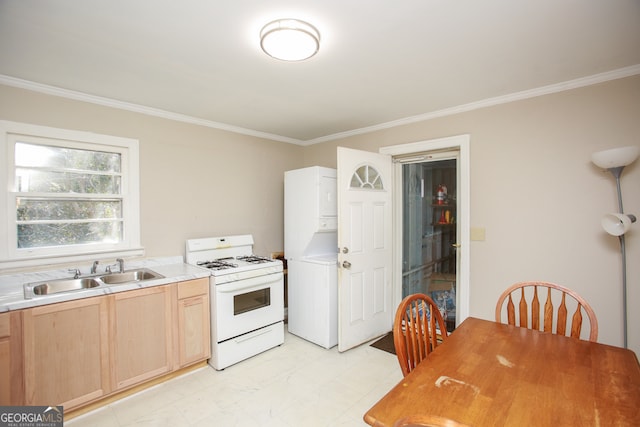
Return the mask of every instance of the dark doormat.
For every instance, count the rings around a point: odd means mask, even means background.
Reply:
[[[389,333],[376,341],[369,346],[382,350],[395,355],[396,354],[395,349],[393,337],[393,332],[389,332]]]

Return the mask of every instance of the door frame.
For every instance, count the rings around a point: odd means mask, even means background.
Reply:
[[[383,147],[379,148],[379,153],[393,156],[406,156],[411,154],[428,156],[430,151],[455,150],[459,151],[458,168],[459,181],[458,186],[458,206],[456,219],[458,223],[457,238],[459,246],[457,256],[458,261],[457,274],[457,304],[456,327],[469,316],[470,306],[470,134],[463,134],[454,136]],[[402,240],[403,236],[402,217],[402,163],[396,163],[394,167],[393,188],[393,211],[392,252],[393,256],[392,271],[392,290],[395,306],[399,305],[402,298]]]

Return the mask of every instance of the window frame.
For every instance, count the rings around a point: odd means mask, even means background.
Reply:
[[[0,162],[6,172],[0,176],[0,184],[4,190],[4,195],[0,199],[0,236],[5,245],[0,245],[0,271],[5,269],[89,260],[98,257],[120,257],[144,255],[144,249],[140,243],[139,155],[139,142],[135,139],[78,131],[0,120]],[[35,143],[68,148],[113,152],[121,155],[122,198],[123,240],[117,243],[97,243],[35,248],[17,248],[16,198],[26,195],[15,191],[15,142]]]

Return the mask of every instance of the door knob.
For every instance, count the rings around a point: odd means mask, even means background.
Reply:
[[[351,267],[351,263],[348,261],[343,261],[342,267],[348,269]]]
[[[350,251],[349,250],[347,247],[344,247],[342,250],[343,253],[346,254]]]
[[[461,247],[461,244],[457,244],[458,243],[450,245],[454,248],[456,248],[456,249]]]

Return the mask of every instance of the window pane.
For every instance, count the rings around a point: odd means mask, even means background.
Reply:
[[[80,244],[103,243],[119,243],[122,239],[122,225],[120,221],[115,221],[111,222],[74,223],[56,224],[18,224],[18,248],[50,247],[57,246],[64,246]]]
[[[24,192],[72,193],[85,194],[120,194],[121,182],[121,176],[65,172],[51,172],[28,169],[16,169],[17,192]]]
[[[91,171],[121,173],[121,155],[117,153],[104,152],[49,146],[45,146],[18,142],[15,146],[15,154],[16,166],[37,167]]]
[[[382,190],[384,189],[382,181],[378,171],[374,168],[368,165],[364,165],[357,169],[352,176],[350,186],[351,188],[370,189]]]
[[[122,201],[118,200],[60,200],[17,198],[17,221],[26,221],[59,220],[114,219],[122,218]]]

